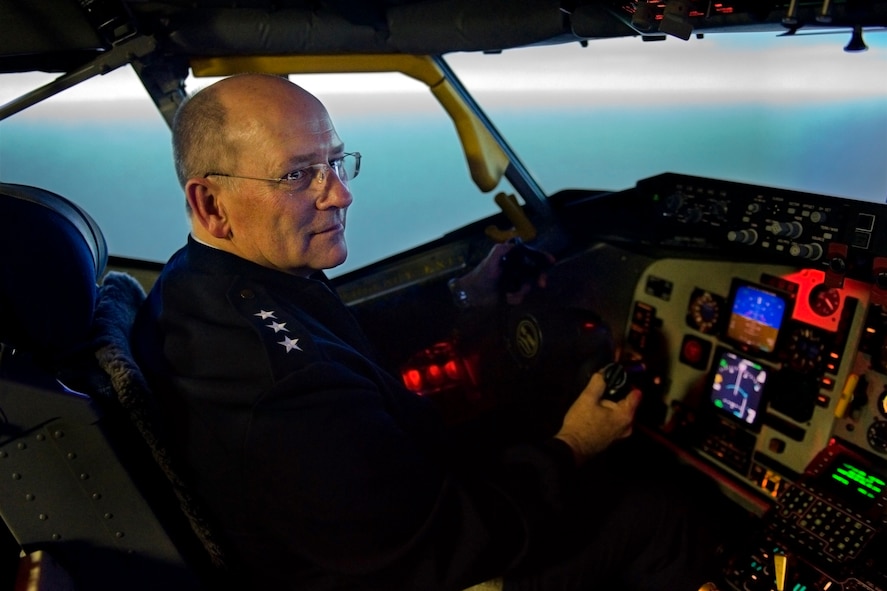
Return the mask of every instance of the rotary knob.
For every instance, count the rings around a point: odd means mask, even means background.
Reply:
[[[867,439],[870,446],[877,451],[881,453],[887,452],[887,421],[875,420],[870,426],[867,433]]]
[[[789,250],[790,255],[801,258],[814,261],[820,259],[823,253],[822,247],[817,243],[803,244],[793,243]]]
[[[758,239],[758,232],[754,229],[745,229],[741,230],[728,232],[727,239],[731,242],[748,245],[752,245],[756,243]]]
[[[796,238],[800,237],[803,232],[803,226],[798,221],[784,222],[780,222],[774,221],[768,226],[768,230],[774,235],[779,237]]]

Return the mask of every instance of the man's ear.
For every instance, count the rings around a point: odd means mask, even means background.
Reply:
[[[216,190],[218,186],[207,179],[195,178],[188,181],[185,188],[186,198],[191,209],[193,218],[197,225],[201,226],[210,235],[216,238],[225,239],[230,235],[230,226],[226,211],[219,198]]]

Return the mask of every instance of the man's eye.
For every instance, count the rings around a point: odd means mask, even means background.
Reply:
[[[302,181],[308,177],[308,169],[300,169],[298,170],[292,171],[286,174],[283,178],[288,181]]]

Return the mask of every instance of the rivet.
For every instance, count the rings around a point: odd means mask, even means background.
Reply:
[[[89,479],[89,474],[87,473],[81,473],[80,475],[80,479],[82,480],[86,480]]]
[[[64,432],[60,430],[57,430],[53,432],[53,437],[57,439],[64,437]]]
[[[7,452],[3,451],[0,451],[0,458],[6,458],[8,456]]]
[[[61,539],[61,535],[57,533],[52,533],[51,536],[52,540],[57,541]]]
[[[49,518],[47,514],[42,513],[38,515],[38,519],[42,521],[48,520],[48,518]]]
[[[111,519],[113,518],[113,514],[109,512],[110,513],[106,513],[102,516],[106,519]]]
[[[26,443],[22,442],[18,442],[16,447],[20,450],[23,450],[27,448],[27,447]]]
[[[12,472],[12,479],[15,480],[20,480],[22,477],[22,475],[14,472],[13,474]]]
[[[246,288],[240,291],[240,297],[243,299],[254,299],[255,295],[253,291],[250,289],[246,289]]]
[[[45,435],[41,433],[39,434],[37,434],[36,437],[37,441],[44,441],[45,439]]]
[[[76,459],[77,455],[75,452],[69,452],[66,457],[70,460]]]
[[[99,493],[93,493],[92,495],[92,499],[95,500],[100,500],[102,497],[103,496]]]
[[[124,532],[120,531],[119,531],[115,533],[115,536],[118,538],[122,538],[125,536]]]
[[[28,501],[34,501],[36,497],[32,493],[28,493],[26,494],[25,495],[25,499]]]

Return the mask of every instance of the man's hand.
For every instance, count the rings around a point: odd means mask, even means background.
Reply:
[[[641,398],[641,390],[634,389],[621,401],[615,402],[601,398],[607,386],[600,373],[595,373],[566,414],[561,428],[555,437],[564,441],[572,448],[578,466],[605,449],[615,441],[629,436],[632,431],[632,422]]]
[[[473,269],[465,275],[455,280],[454,288],[465,291],[471,307],[493,306],[498,302],[500,293],[499,286],[503,274],[502,263],[503,257],[516,246],[514,242],[495,244],[485,258]],[[521,303],[526,295],[535,287],[544,288],[547,280],[545,273],[541,273],[535,280],[535,284],[528,282],[522,284],[518,290],[505,294],[505,302],[511,305],[516,305]],[[554,256],[546,255],[551,263],[554,264]]]

